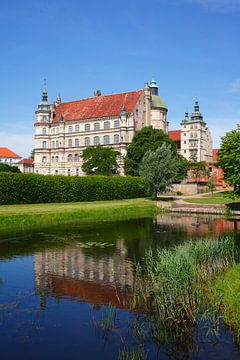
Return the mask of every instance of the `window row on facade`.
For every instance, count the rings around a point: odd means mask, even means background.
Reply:
[[[100,137],[98,136],[94,136],[93,138],[87,137],[84,138],[84,140],[83,144],[80,144],[80,139],[78,138],[74,139],[68,139],[67,147],[75,147],[84,146],[99,145],[101,144]],[[110,143],[110,136],[108,135],[104,135],[103,138],[103,145],[109,145]],[[120,142],[120,138],[119,134],[115,134],[113,137],[113,144],[119,144]],[[58,140],[51,142],[51,147],[54,148],[59,148],[59,145],[61,145]],[[42,148],[47,148],[47,141],[43,141],[42,144]]]
[[[92,124],[90,123],[85,123],[84,126],[83,130],[86,131],[93,131],[106,130],[111,128],[111,124],[110,121],[104,121],[103,124],[103,128],[101,128],[101,124],[100,122],[96,122]],[[68,131],[68,133],[76,132],[80,132],[80,124],[76,124],[75,126],[71,125],[69,125],[67,129]],[[120,122],[119,120],[115,120],[113,123],[113,128],[120,128]],[[52,134],[58,134],[59,132],[59,127],[53,127],[52,130]],[[44,127],[42,130],[42,134],[45,135],[47,134],[47,128]]]

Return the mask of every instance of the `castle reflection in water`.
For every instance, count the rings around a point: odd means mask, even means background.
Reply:
[[[53,296],[59,298],[67,296],[68,297],[76,298],[98,304],[112,304],[119,307],[123,307],[127,299],[132,293],[134,278],[132,264],[126,258],[127,250],[122,240],[117,240],[115,253],[111,255],[92,256],[84,254],[84,249],[76,245],[70,246],[63,249],[50,250],[35,254],[35,284],[37,291],[41,296],[42,306],[47,296]]]
[[[35,254],[35,284],[36,290],[40,296],[41,306],[44,307],[48,296],[54,297],[57,299],[66,298],[78,301],[87,301],[93,304],[111,304],[120,308],[126,308],[133,294],[134,282],[134,273],[133,266],[129,258],[128,253],[127,243],[122,233],[122,239],[119,237],[111,251],[103,251],[99,253],[93,249],[89,251],[80,247],[77,243],[72,242],[63,248],[57,248],[53,250],[45,250]],[[157,246],[165,246],[166,238],[172,237],[171,245],[176,241],[175,234],[177,230],[183,242],[190,238],[207,237],[217,238],[227,233],[238,233],[240,225],[239,221],[231,221],[221,218],[164,215],[156,217],[153,222],[152,226],[142,239],[138,239],[140,244],[146,243],[150,244],[157,239]],[[144,252],[144,246],[142,248]]]

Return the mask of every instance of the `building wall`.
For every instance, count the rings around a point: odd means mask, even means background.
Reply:
[[[212,160],[212,140],[210,130],[207,128],[205,123],[200,123],[189,122],[187,123],[181,123],[181,154],[189,161],[191,157],[195,155],[198,161],[202,161],[211,162]]]
[[[140,97],[132,113],[122,113],[118,116],[97,118],[93,119],[86,119],[79,121],[71,121],[56,123],[53,122],[53,106],[48,104],[44,105],[39,105],[41,109],[36,111],[35,135],[35,147],[34,172],[46,175],[49,174],[74,175],[79,176],[84,174],[81,168],[82,164],[82,152],[86,147],[100,145],[110,147],[120,152],[119,163],[119,171],[120,175],[124,175],[123,164],[123,159],[127,152],[127,147],[131,142],[136,131],[141,129],[145,126],[151,125],[156,128],[166,131],[167,113],[167,109],[150,109],[150,102],[151,98],[150,89],[147,85],[144,91]]]

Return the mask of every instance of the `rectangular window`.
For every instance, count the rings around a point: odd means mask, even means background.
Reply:
[[[85,146],[89,146],[90,144],[90,138],[89,137],[85,137],[84,142]]]
[[[120,126],[120,121],[119,120],[115,120],[114,123],[114,128],[119,128]]]
[[[94,123],[94,130],[97,131],[95,130],[100,130],[100,124],[101,123],[98,122]]]
[[[110,143],[110,139],[109,135],[105,135],[103,138],[105,146],[106,145]]]
[[[109,121],[105,121],[104,124],[104,129],[109,129],[110,127],[110,122]]]
[[[69,139],[68,142],[68,147],[72,147],[72,139]]]
[[[87,131],[90,131],[90,124],[85,124],[84,128],[86,132]]]
[[[57,139],[56,144],[56,148],[60,147],[59,146],[59,143]]]
[[[99,145],[99,136],[95,136],[94,139],[94,145]]]
[[[75,147],[79,147],[79,139],[77,139],[79,138],[75,139]]]
[[[52,148],[55,148],[55,141],[52,141]]]
[[[42,142],[42,147],[45,148],[47,148],[47,142],[45,141]]]
[[[119,136],[120,135],[116,134],[114,136],[114,144],[118,144],[119,142]]]
[[[81,126],[77,125],[75,127],[75,132],[79,132],[80,131],[80,127]]]
[[[68,129],[69,134],[70,133],[73,132],[73,126],[69,126]]]

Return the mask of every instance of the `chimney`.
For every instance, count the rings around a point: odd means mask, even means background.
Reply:
[[[94,93],[94,97],[97,97],[101,96],[101,90],[95,90]]]

